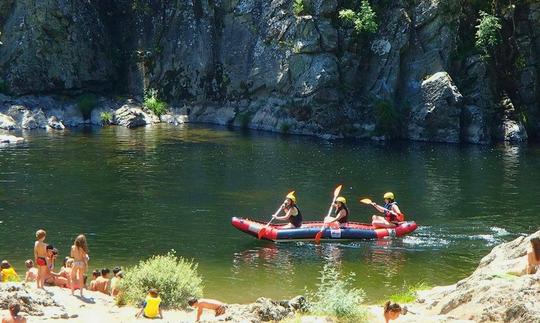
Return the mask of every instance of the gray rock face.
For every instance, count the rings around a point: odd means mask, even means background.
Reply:
[[[540,271],[533,275],[525,275],[526,253],[532,237],[540,237],[540,230],[529,237],[520,237],[513,241],[497,246],[486,256],[482,259],[478,267],[472,275],[458,282],[457,284],[445,287],[438,287],[432,290],[420,293],[420,297],[430,311],[436,314],[446,314],[456,318],[473,320],[477,322],[514,322],[519,323],[540,322]]]
[[[449,75],[445,72],[440,72],[431,76],[421,83],[422,95],[422,99],[421,104],[412,108],[410,120],[408,129],[409,137],[415,140],[431,141],[460,142],[460,128],[461,106],[462,97]]]
[[[0,129],[9,130],[13,130],[17,128],[17,125],[15,121],[11,116],[7,116],[3,114],[0,114]]]
[[[513,30],[513,37],[504,39],[512,53],[503,52],[498,61],[507,65],[503,68],[475,54],[469,33],[474,31],[476,9],[472,3],[447,0],[394,1],[372,2],[380,28],[373,34],[356,34],[352,25],[337,18],[339,10],[345,9],[348,2],[333,0],[304,0],[304,10],[300,16],[294,16],[293,0],[145,1],[84,2],[9,0],[0,3],[0,42],[0,91],[17,95],[32,93],[66,93],[75,96],[83,92],[126,92],[140,98],[144,89],[153,88],[175,109],[191,107],[200,113],[192,117],[176,119],[174,111],[162,119],[175,125],[181,121],[223,123],[257,128],[334,137],[375,137],[369,130],[374,125],[373,106],[381,100],[391,102],[404,122],[399,134],[408,139],[453,142],[487,143],[493,140],[523,140],[540,132],[540,82],[538,65],[540,61],[540,5],[535,2],[517,2],[513,8],[503,10],[505,29]],[[40,108],[48,119],[52,106],[29,105],[26,127],[42,127],[42,120],[35,119]],[[84,123],[74,114],[77,110],[64,106],[55,115],[65,126],[72,127]],[[497,110],[505,92],[509,98],[519,119]],[[144,124],[134,111],[121,119],[130,118],[129,124]],[[449,82],[432,80],[432,75],[446,74]],[[100,115],[95,113],[89,122],[101,124]],[[119,107],[111,106],[102,111],[116,111]],[[280,111],[269,111],[269,106],[278,106]],[[278,105],[271,103],[279,100],[287,101]],[[13,117],[17,125],[23,124]]]

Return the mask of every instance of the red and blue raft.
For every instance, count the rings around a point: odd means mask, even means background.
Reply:
[[[265,223],[258,221],[237,217],[233,217],[231,221],[233,226],[239,230],[258,238],[259,231],[264,228],[261,238],[272,241],[285,241],[308,240],[313,240],[324,224],[322,221],[312,221],[304,222],[301,228],[284,228],[284,224],[272,224],[267,227]],[[325,228],[321,236],[321,240],[350,240],[381,239],[387,237],[399,237],[410,233],[416,230],[417,224],[413,221],[405,221],[393,228],[376,228],[369,224],[352,222],[340,227],[334,226]]]

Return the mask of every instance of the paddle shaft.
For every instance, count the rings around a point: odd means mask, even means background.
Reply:
[[[341,191],[342,185],[339,185],[334,191],[334,195],[328,212],[327,217],[331,215],[333,205],[334,205],[336,199]],[[315,239],[315,240],[317,243],[319,242],[322,235],[322,233],[326,227],[326,223],[323,223],[323,226],[320,231],[316,234]]]

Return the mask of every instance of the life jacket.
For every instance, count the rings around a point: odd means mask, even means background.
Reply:
[[[149,295],[148,295],[145,300],[144,315],[149,318],[153,318],[157,317],[159,313],[159,309],[161,301],[161,299],[159,296],[155,298]]]
[[[303,219],[302,216],[301,212],[297,205],[293,205],[292,207],[296,208],[297,212],[297,214],[295,215],[291,214],[291,215],[289,218],[289,222],[295,226],[296,227],[300,227],[302,224]]]
[[[400,222],[404,221],[404,216],[402,213],[394,214],[393,213],[388,211],[384,211],[385,217],[385,218],[388,222],[397,224]],[[397,205],[397,202],[391,202],[389,203],[385,203],[383,207],[396,213],[396,212],[392,210],[392,206]]]
[[[348,208],[344,205],[342,203],[342,206],[338,208],[335,212],[335,216],[333,217],[337,217],[341,211],[341,210],[345,210],[346,211],[346,215],[337,221],[341,224],[347,223],[348,221],[349,212]]]

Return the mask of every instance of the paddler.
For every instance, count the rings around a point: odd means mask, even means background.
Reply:
[[[385,203],[383,207],[373,202],[371,204],[375,209],[384,214],[384,217],[375,215],[372,216],[372,225],[376,227],[383,228],[392,228],[397,226],[401,222],[405,220],[403,214],[400,210],[395,199],[395,195],[391,192],[386,192],[383,197]]]
[[[339,223],[340,226],[345,226],[348,222],[349,211],[346,204],[346,198],[342,196],[338,196],[335,200],[333,205],[335,210],[334,214],[329,216],[325,217],[324,221],[326,224],[333,223]]]
[[[296,197],[294,196],[294,192],[290,192],[286,197],[281,207],[281,209],[278,213],[283,210],[286,213],[282,216],[273,215],[273,218],[277,220],[289,221],[289,223],[282,228],[300,228],[302,225],[302,221],[303,221],[301,213],[296,203]]]

